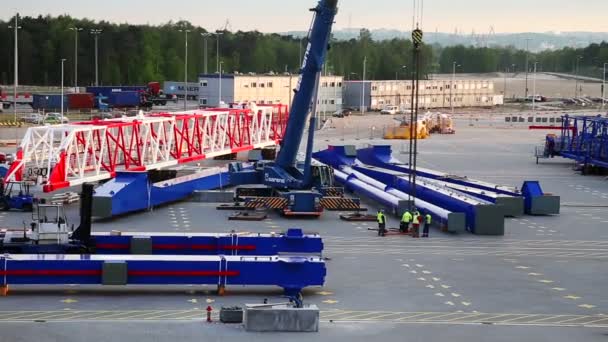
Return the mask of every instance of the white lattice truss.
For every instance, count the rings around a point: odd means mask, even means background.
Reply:
[[[162,168],[201,160],[207,158],[276,145],[282,139],[287,119],[285,106],[268,106],[252,109],[216,109],[175,113],[161,113],[137,117],[28,128],[14,162],[7,175],[8,180],[36,180],[46,192],[84,183],[112,178],[119,171],[140,171]]]

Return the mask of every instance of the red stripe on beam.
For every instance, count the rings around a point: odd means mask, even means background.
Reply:
[[[243,245],[239,246],[227,245],[222,246],[212,245],[191,245],[169,244],[155,244],[152,249],[165,250],[178,250],[182,249],[203,250],[215,250],[219,249],[228,250],[255,250],[257,246],[253,245]]]
[[[8,270],[6,271],[0,271],[0,276],[62,276],[98,276],[102,274],[102,270]]]
[[[237,276],[241,273],[238,271],[128,271],[128,276]]]
[[[205,159],[207,155],[203,154],[201,155],[184,158],[179,159],[178,163],[187,163],[196,161]]]

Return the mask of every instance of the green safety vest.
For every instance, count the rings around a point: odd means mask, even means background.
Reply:
[[[384,215],[382,213],[378,213],[377,215],[377,219],[378,223],[384,223]]]
[[[411,222],[412,218],[412,214],[411,213],[406,211],[403,215],[402,218],[402,222],[407,223]]]
[[[420,216],[418,212],[414,213],[413,218],[413,223],[416,224],[420,224],[420,218],[419,220]]]
[[[430,214],[427,214],[426,217],[426,222],[427,224],[431,224],[432,218]]]

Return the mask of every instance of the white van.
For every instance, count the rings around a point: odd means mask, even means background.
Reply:
[[[399,109],[399,107],[397,106],[387,106],[379,113],[389,115],[394,115],[398,113]]]

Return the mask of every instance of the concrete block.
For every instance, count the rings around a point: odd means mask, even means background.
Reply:
[[[503,206],[504,211],[504,215],[508,217],[519,217],[524,215],[524,197],[514,197],[506,196],[504,197],[498,197],[495,204]]]
[[[193,192],[192,201],[196,202],[209,203],[232,203],[234,199],[234,192],[230,191],[210,190],[198,190]]]
[[[123,261],[105,261],[103,265],[102,272],[102,285],[126,285],[128,273],[127,272],[127,263]]]
[[[220,311],[220,321],[223,323],[242,323],[243,321],[244,312],[242,308],[240,307],[222,307]]]
[[[532,198],[531,202],[530,215],[556,215],[560,213],[560,196],[545,195],[541,196]]]
[[[500,205],[477,205],[475,208],[475,229],[474,234],[479,235],[485,235],[504,236],[504,208]]]
[[[272,306],[263,306],[247,304],[245,310],[245,316],[244,323],[246,331],[267,332],[318,332],[319,326],[319,308],[315,305],[310,305],[303,308],[296,308],[284,305]]]
[[[135,236],[131,238],[130,252],[131,254],[142,255],[152,255],[152,238],[145,236]]]
[[[447,231],[451,233],[462,233],[466,232],[466,215],[463,213],[449,213],[448,216]]]

